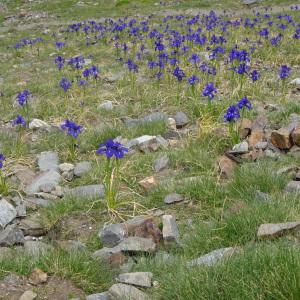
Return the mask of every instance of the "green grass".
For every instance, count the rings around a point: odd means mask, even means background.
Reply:
[[[8,123],[18,114],[24,114],[23,109],[12,104],[14,96],[24,89],[29,89],[35,98],[30,107],[31,117],[43,119],[56,127],[50,132],[38,133],[36,141],[31,142],[33,135],[29,129],[24,136],[21,155],[17,158],[16,143],[16,131],[12,128],[0,129],[0,151],[5,153],[9,167],[17,162],[36,168],[36,155],[43,151],[57,151],[61,162],[67,162],[66,136],[58,127],[67,117],[84,126],[83,131],[79,138],[78,161],[88,160],[92,162],[92,170],[84,176],[61,184],[71,187],[102,182],[105,172],[105,158],[96,156],[95,151],[99,144],[110,138],[121,137],[128,140],[144,135],[165,135],[169,130],[165,121],[129,127],[122,121],[127,118],[140,118],[155,111],[161,111],[170,116],[181,110],[188,115],[190,123],[176,146],[145,153],[137,151],[124,159],[121,168],[122,181],[120,197],[127,197],[150,209],[156,207],[177,217],[181,238],[181,247],[166,249],[174,260],[170,264],[154,256],[139,256],[133,270],[151,271],[159,285],[148,290],[155,299],[236,299],[255,300],[300,299],[300,281],[298,271],[300,266],[299,233],[293,232],[284,237],[268,241],[259,241],[255,235],[260,224],[293,221],[300,219],[300,205],[297,195],[287,195],[282,191],[292,176],[275,173],[282,167],[300,164],[300,158],[284,155],[277,161],[267,158],[244,162],[238,165],[232,179],[227,181],[219,178],[216,159],[232,146],[222,119],[226,108],[240,99],[242,94],[248,95],[255,108],[245,116],[253,121],[259,114],[259,109],[267,103],[277,104],[281,108],[276,111],[263,111],[270,124],[289,125],[290,113],[300,113],[299,95],[290,93],[290,85],[283,94],[277,79],[278,69],[283,63],[293,66],[292,78],[298,76],[296,66],[300,64],[297,41],[290,40],[294,30],[288,28],[279,47],[273,47],[263,39],[263,47],[253,54],[254,65],[263,75],[257,83],[246,80],[242,91],[239,90],[239,79],[230,77],[227,72],[228,66],[218,62],[212,62],[219,71],[215,77],[201,78],[194,97],[188,84],[175,82],[170,74],[159,85],[154,79],[154,73],[142,62],[138,74],[144,81],[131,82],[132,76],[118,57],[111,38],[99,40],[96,45],[86,46],[85,34],[68,33],[64,30],[71,21],[90,20],[105,16],[120,16],[156,13],[163,14],[149,19],[149,28],[160,30],[159,23],[166,14],[163,10],[174,10],[180,14],[187,9],[221,10],[229,8],[237,11],[238,15],[251,16],[251,10],[244,8],[239,1],[168,1],[166,6],[155,5],[156,0],[85,1],[85,6],[78,6],[74,0],[40,2],[16,1],[2,1],[8,10],[0,13],[0,24],[5,16],[17,14],[21,11],[44,12],[49,13],[47,19],[18,21],[18,27],[6,25],[1,31],[0,56],[2,85],[0,82],[1,102],[0,120]],[[109,220],[104,200],[75,199],[63,198],[38,211],[42,224],[50,231],[46,240],[56,246],[56,239],[63,240],[73,239],[85,242],[88,252],[67,252],[55,246],[53,253],[35,260],[18,255],[15,260],[0,260],[0,277],[10,272],[28,276],[35,267],[39,267],[50,275],[68,279],[87,293],[100,292],[109,289],[118,271],[92,259],[90,254],[102,247],[97,231]],[[59,88],[59,80],[63,75],[75,80],[74,70],[66,68],[58,72],[53,62],[56,54],[61,54],[67,59],[79,54],[92,57],[92,63],[100,68],[100,80],[88,85],[84,91],[75,85],[67,94]],[[186,262],[218,248],[240,246],[242,251],[222,263],[211,268],[204,267],[186,268]],[[255,42],[258,38],[257,32],[267,24],[258,24],[254,31],[241,27],[224,35],[228,42],[224,46],[228,52],[234,44],[241,41],[243,47],[248,47],[241,39],[246,37]],[[200,96],[206,80],[216,82],[219,91],[210,109],[206,98]],[[90,234],[74,232],[66,226],[69,221],[83,220],[92,225],[94,231]],[[41,36],[44,41],[32,47],[25,47],[17,51],[8,47],[25,37],[32,38]],[[170,159],[170,169],[159,174],[154,174],[153,165],[155,160],[166,153]],[[158,186],[146,193],[137,182],[150,175],[156,176]],[[184,195],[184,201],[175,205],[164,205],[163,198],[172,191]],[[120,81],[109,85],[101,79],[119,72],[125,72]],[[102,111],[97,108],[101,103],[108,100],[114,103],[113,111]],[[55,47],[55,40],[65,41],[66,45],[59,53]],[[193,75],[194,70],[183,57],[187,76]],[[182,31],[180,24],[174,19],[169,23],[172,29]],[[257,190],[269,194],[268,202],[257,197]],[[48,23],[50,31],[44,34],[39,22]],[[148,60],[157,59],[154,51],[145,55]],[[293,1],[278,1],[271,4],[288,5]],[[207,51],[202,46],[192,48],[194,52]],[[132,49],[127,58],[135,58],[136,53]],[[120,36],[120,43],[127,41],[123,32]],[[146,41],[146,47],[153,48],[152,42]],[[292,12],[294,19],[298,22],[297,13]],[[272,1],[265,1],[260,5],[269,5]],[[187,181],[192,177],[197,177],[195,181]],[[143,42],[137,41],[137,48]]]

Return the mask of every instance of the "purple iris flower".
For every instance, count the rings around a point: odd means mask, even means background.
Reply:
[[[280,68],[279,73],[279,77],[282,81],[283,80],[289,77],[290,75],[291,68],[286,65],[282,65]]]
[[[12,125],[16,126],[19,125],[23,127],[26,127],[26,122],[24,118],[20,115],[19,115],[12,121]]]
[[[65,122],[60,126],[62,130],[64,130],[66,133],[74,138],[77,138],[79,134],[80,134],[82,130],[82,126],[79,125],[74,122],[73,122],[69,120],[65,120]]]
[[[240,118],[240,115],[238,107],[236,105],[232,105],[231,107],[230,105],[226,112],[224,116],[224,119],[228,122],[233,122]]]
[[[214,87],[214,83],[210,82],[212,83],[207,83],[203,90],[202,95],[202,96],[207,97],[211,100],[212,100],[217,92],[217,90],[215,86]]]
[[[27,102],[29,97],[30,97],[31,93],[27,90],[23,90],[25,91],[18,93],[17,98],[17,100],[20,106],[24,106]]]
[[[3,167],[3,163],[6,159],[3,153],[0,153],[0,169],[4,168]]]
[[[59,84],[61,88],[63,88],[66,93],[69,89],[70,89],[72,85],[71,80],[70,82],[67,78],[63,77],[62,78]]]
[[[248,108],[246,109],[250,110],[252,109],[252,105],[250,101],[249,101],[247,97],[243,97],[238,103],[237,106],[239,109]]]
[[[128,152],[128,149],[121,144],[117,142],[114,142],[111,138],[104,143],[99,145],[98,149],[96,150],[96,154],[102,155],[104,154],[109,159],[115,156],[116,159],[120,159],[123,158],[125,153]]]

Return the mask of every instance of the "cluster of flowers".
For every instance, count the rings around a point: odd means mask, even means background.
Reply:
[[[2,169],[3,168],[3,164],[6,159],[3,153],[0,153],[0,169]]]
[[[18,49],[22,48],[26,46],[31,46],[43,41],[43,39],[42,38],[38,38],[30,39],[24,38],[20,40],[17,43],[12,46],[14,49]]]
[[[252,105],[250,101],[249,101],[247,97],[243,97],[236,105],[231,105],[227,110],[224,116],[224,119],[228,122],[233,122],[241,118],[240,110],[246,109],[250,110],[252,109]]]

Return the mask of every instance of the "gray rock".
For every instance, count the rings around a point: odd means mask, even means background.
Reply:
[[[91,162],[87,161],[82,161],[84,162],[80,162],[75,165],[74,174],[75,176],[80,177],[87,173],[91,170],[92,166]]]
[[[172,193],[168,195],[164,198],[164,203],[167,204],[171,204],[180,202],[184,200],[184,197],[181,195],[176,193]]]
[[[66,241],[61,241],[57,244],[59,244],[61,248],[65,249],[65,250],[70,252],[77,251],[83,252],[87,250],[87,248],[85,244],[77,240],[70,240]]]
[[[146,252],[147,253],[151,253],[155,252],[156,248],[156,245],[153,240],[149,238],[133,237],[127,237],[129,238],[125,238],[118,246],[114,247],[124,252],[137,253],[142,253]]]
[[[274,160],[276,160],[280,159],[280,154],[276,152],[274,152],[271,150],[267,149],[265,152],[266,157],[268,157]]]
[[[258,228],[257,237],[261,238],[274,237],[279,236],[285,233],[286,232],[297,228],[300,227],[300,221],[295,222],[280,223],[274,224],[263,224]]]
[[[106,300],[110,299],[108,297],[108,292],[101,292],[103,293],[99,293],[86,296],[86,300]]]
[[[130,140],[125,146],[130,149],[136,147],[144,147],[148,145],[156,140],[156,136],[155,136],[144,135],[137,138]]]
[[[232,255],[237,252],[238,249],[237,248],[229,247],[228,248],[224,248],[218,249],[213,251],[194,260],[188,262],[187,265],[188,267],[204,265],[205,266],[212,266],[214,265],[225,258],[226,258]]]
[[[169,244],[179,243],[179,233],[175,217],[171,215],[163,215],[162,217],[163,225],[163,229],[162,234],[163,232],[163,237],[165,245],[171,245]]]
[[[97,198],[103,198],[104,196],[104,186],[100,184],[98,185],[93,185],[81,186],[70,189],[65,191],[65,196],[67,197],[86,198],[90,199]]]
[[[0,199],[0,226],[4,228],[4,227],[16,218],[17,214],[17,212],[15,208],[8,202],[4,199]]]
[[[158,144],[160,146],[165,149],[167,149],[169,146],[169,142],[164,138],[160,135],[159,135],[157,136],[156,137],[156,141]]]
[[[63,163],[59,165],[59,168],[60,172],[64,173],[65,172],[70,172],[74,170],[74,165],[70,163]]]
[[[51,183],[49,184],[44,184],[40,186],[40,191],[44,193],[50,193],[55,190],[56,187],[55,184]]]
[[[267,149],[268,145],[268,142],[264,142],[260,141],[262,142],[258,142],[255,146],[256,149],[260,149],[263,150]]]
[[[135,287],[128,285],[120,283],[116,284],[114,284],[108,291],[108,299],[113,300],[126,300],[124,299],[131,300],[148,300],[149,298],[147,295]]]
[[[230,151],[228,151],[232,154],[243,154],[249,152],[249,146],[247,142],[245,141],[243,142],[242,142],[238,144],[234,145],[233,149]]]
[[[110,111],[113,110],[113,105],[112,101],[106,101],[98,105],[97,109],[102,110]]]
[[[45,235],[47,233],[47,229],[40,223],[36,220],[32,218],[33,215],[25,219],[21,220],[20,225],[19,223],[19,228],[23,231],[25,236],[29,236],[38,237]]]
[[[167,116],[164,114],[160,112],[154,112],[142,118],[138,119],[133,119],[125,120],[125,125],[129,126],[133,126],[142,125],[153,122],[164,121],[168,120],[167,119]]]
[[[176,127],[179,128],[181,128],[188,124],[189,120],[187,116],[184,112],[177,112],[174,117],[176,123]]]
[[[40,191],[40,187],[47,184],[51,184],[55,186],[59,185],[59,184],[61,180],[61,176],[57,171],[53,170],[48,170],[50,171],[43,172],[37,175],[29,186],[26,187],[25,191],[27,195],[32,195]]]
[[[29,129],[34,130],[44,130],[48,132],[51,130],[51,126],[49,124],[42,120],[38,119],[32,119],[29,124]]]
[[[168,156],[166,155],[164,155],[160,157],[156,160],[155,159],[154,165],[154,169],[156,173],[157,171],[157,173],[167,168],[170,164],[170,160]]]
[[[51,151],[41,152],[38,158],[38,164],[40,171],[47,171],[52,170],[57,171],[59,166],[58,167],[59,163],[58,154],[55,152]]]
[[[108,83],[113,83],[119,80],[124,76],[125,72],[122,71],[120,72],[107,77],[104,77],[103,80]]]
[[[150,272],[135,272],[131,273],[124,273],[119,275],[116,279],[118,282],[136,286],[147,288],[149,288],[152,286],[152,282],[153,274]]]
[[[298,168],[297,166],[289,166],[281,168],[275,173],[278,175],[286,175],[290,173],[295,174],[297,172]]]
[[[24,246],[24,254],[32,257],[37,258],[40,256],[46,255],[47,254],[54,249],[53,248],[53,247],[45,243],[38,241],[25,241]]]
[[[290,181],[285,188],[285,192],[290,193],[300,193],[300,181]]]
[[[255,196],[261,200],[266,201],[270,200],[269,199],[269,195],[266,193],[259,191],[261,190],[256,190],[255,192]]]
[[[32,291],[30,290],[28,290],[24,292],[19,299],[20,300],[32,300],[36,299],[38,295]]]
[[[263,0],[243,0],[243,4],[248,5],[250,5],[258,3],[262,1]]]
[[[0,246],[10,247],[10,246],[23,244],[24,242],[24,236],[22,231],[18,228],[17,228],[15,224],[11,225],[9,225],[4,229],[1,231],[0,232]]]
[[[126,231],[123,225],[121,224],[111,224],[106,226],[99,232],[99,236],[102,242],[105,247],[113,247],[120,243],[124,238],[126,235]]]
[[[120,252],[120,248],[119,250],[118,247],[110,248],[105,247],[101,249],[94,252],[92,255],[93,258],[98,259],[105,261],[106,261],[113,255]]]
[[[300,85],[300,78],[296,78],[294,79],[290,82],[291,83],[289,84]]]
[[[35,209],[39,207],[48,207],[50,205],[49,201],[45,200],[46,199],[34,198],[25,198],[24,201],[25,205],[30,208]]]

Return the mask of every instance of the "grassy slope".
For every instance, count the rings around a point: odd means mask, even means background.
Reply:
[[[254,163],[247,163],[239,167],[231,183],[220,182],[215,171],[215,159],[231,144],[227,137],[220,137],[211,130],[216,124],[216,120],[230,102],[236,100],[229,87],[222,86],[224,103],[217,104],[216,112],[211,121],[206,120],[208,133],[187,138],[181,148],[175,148],[168,151],[171,161],[171,168],[178,171],[178,179],[193,176],[202,176],[203,180],[192,184],[178,184],[175,189],[193,202],[193,207],[182,204],[173,207],[164,207],[162,199],[169,192],[173,192],[175,187],[160,187],[148,195],[143,195],[137,184],[138,180],[153,173],[152,164],[161,153],[137,154],[127,159],[123,168],[124,178],[128,187],[135,192],[135,199],[150,208],[159,207],[176,215],[180,222],[180,231],[183,238],[183,248],[170,250],[176,262],[166,264],[157,259],[142,258],[135,270],[152,271],[160,285],[151,292],[159,299],[299,299],[299,286],[300,250],[294,245],[298,237],[291,236],[270,242],[256,242],[256,230],[260,223],[291,221],[300,218],[300,205],[296,196],[286,195],[282,191],[290,177],[276,175],[276,171],[282,166],[299,165],[300,159],[287,156],[277,162],[267,158]],[[59,124],[67,115],[86,127],[81,139],[80,161],[86,158],[93,161],[95,167],[90,175],[74,182],[74,185],[97,183],[103,174],[102,159],[99,167],[92,152],[105,138],[120,136],[130,138],[145,134],[157,134],[166,132],[165,125],[160,123],[129,130],[120,123],[120,117],[131,116],[135,117],[158,108],[171,114],[179,110],[185,111],[194,122],[201,116],[198,100],[194,101],[186,89],[182,89],[182,98],[178,103],[173,85],[164,84],[159,90],[153,83],[139,84],[138,92],[133,92],[126,79],[113,88],[104,85],[88,87],[85,95],[75,89],[64,105],[64,95],[57,87],[58,76],[50,54],[55,52],[54,42],[50,34],[43,36],[46,42],[41,44],[39,57],[35,49],[24,49],[19,57],[5,47],[24,37],[41,36],[40,30],[18,31],[11,29],[0,46],[2,60],[1,77],[5,77],[5,86],[0,86],[4,93],[0,115],[6,122],[16,116],[17,110],[12,108],[11,97],[24,87],[16,83],[26,81],[26,87],[41,101],[34,109],[34,116]],[[14,263],[4,261],[0,262],[1,272],[12,271],[27,275],[35,265],[41,267],[48,273],[70,278],[88,293],[104,290],[111,284],[114,272],[84,255],[80,257],[57,250],[54,254],[37,262],[22,258]],[[51,14],[60,15],[62,20],[84,19],[106,15],[121,14],[128,9],[128,14],[137,11],[149,12],[153,6],[153,1],[137,2],[137,9],[127,4],[113,8],[111,1],[100,5],[101,11],[91,13],[91,5],[81,8],[74,8],[74,1],[64,1],[65,8],[53,1],[41,4],[28,4],[7,2],[10,14],[16,12],[18,6],[27,9],[47,11]],[[270,75],[267,71],[257,87],[247,83],[244,88],[258,104],[266,100],[283,105],[283,113],[269,112],[268,119],[285,124],[291,112],[300,112],[296,96],[286,99],[273,93],[277,83],[267,83]],[[85,47],[83,40],[77,40],[62,34],[61,39],[67,38],[67,45],[63,50],[65,56],[70,57],[77,54],[93,55],[95,64],[99,66],[104,76],[122,69],[121,65],[111,59],[112,51],[110,46]],[[189,270],[185,268],[185,261],[218,248],[228,246],[243,246],[243,252],[224,264],[210,269],[200,268]],[[41,212],[44,223],[50,227],[65,217],[89,211],[92,204],[84,199],[75,200],[69,199]],[[62,133],[46,134],[38,143],[23,148],[21,158],[30,161],[35,153],[47,150],[59,151],[61,160],[65,161],[67,156]],[[293,65],[300,64],[296,46],[284,41],[283,46],[271,53],[262,51],[258,59],[275,68],[284,63]],[[0,132],[1,143],[7,156],[16,159],[14,140]],[[110,114],[97,111],[96,106],[104,100],[113,100],[120,108]],[[97,215],[104,205],[99,204],[87,215],[95,217],[95,225],[100,226],[106,219]],[[256,189],[271,194],[269,201],[264,202],[255,196]],[[96,236],[87,242],[89,250],[96,250],[99,246]],[[197,6],[199,1],[186,1],[181,8]],[[242,208],[235,211],[229,209],[242,203]],[[237,32],[231,39],[241,36],[243,32]],[[78,104],[82,99],[86,103],[83,107]],[[255,119],[255,112],[248,116]],[[191,226],[187,219],[193,220]]]

